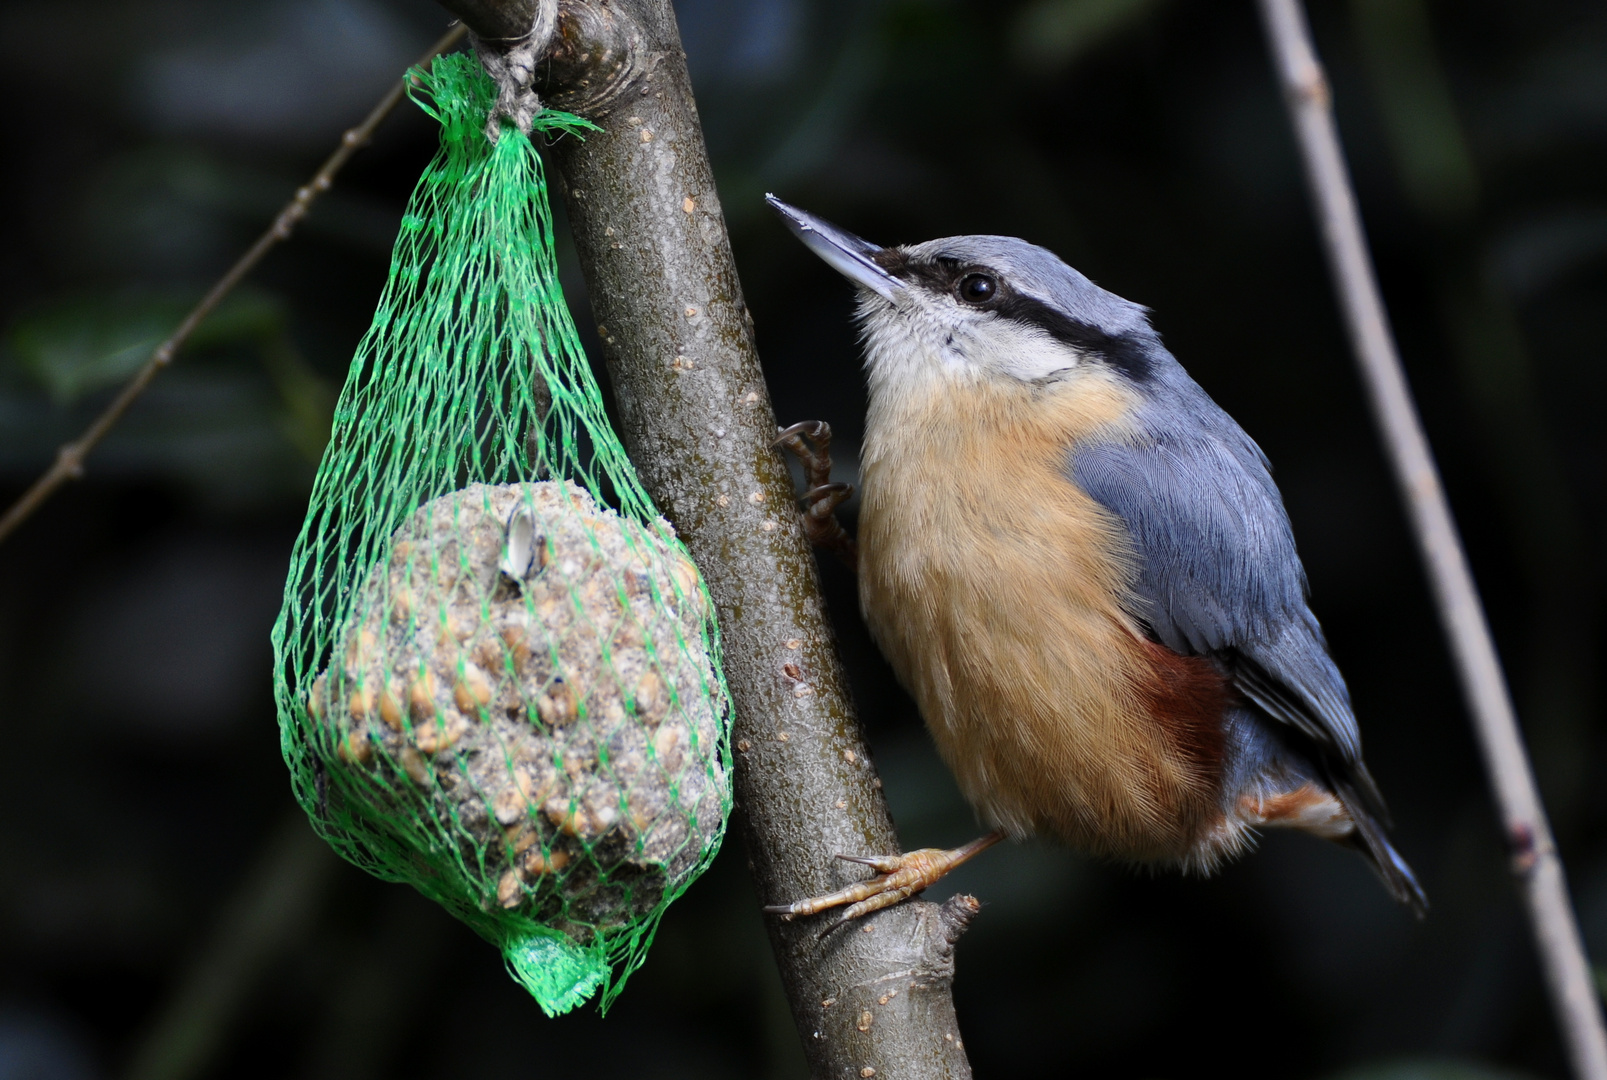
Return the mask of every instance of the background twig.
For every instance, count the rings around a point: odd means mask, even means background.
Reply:
[[[274,246],[287,239],[321,193],[329,189],[335,176],[405,96],[408,75],[395,84],[360,124],[344,132],[340,145],[279,213],[272,224],[209,290],[81,436],[59,448],[54,464],[0,517],[0,542],[10,535],[66,482],[82,477],[84,459],[128,411],[162,369],[169,365],[192,333],[231,291],[254,269]],[[426,66],[435,56],[454,47],[465,34],[465,26],[455,26],[416,61],[416,66]]]
[[[1329,264],[1358,363],[1426,566],[1512,854],[1512,869],[1520,884],[1557,1017],[1577,1077],[1607,1080],[1607,1035],[1557,851],[1519,731],[1513,705],[1456,527],[1397,353],[1367,249],[1331,109],[1330,93],[1299,0],[1259,0],[1264,27],[1300,149]]]

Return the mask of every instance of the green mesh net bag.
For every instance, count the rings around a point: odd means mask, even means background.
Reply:
[[[416,101],[443,126],[441,150],[424,173],[407,209],[377,312],[352,364],[294,555],[274,639],[280,737],[297,796],[320,833],[347,859],[383,878],[413,884],[499,947],[512,973],[550,1014],[567,1011],[601,989],[605,1009],[641,961],[662,912],[707,865],[720,843],[731,802],[728,708],[709,603],[694,565],[650,502],[610,426],[557,282],[550,216],[540,160],[528,137],[508,126],[493,145],[483,128],[497,91],[472,57],[445,56],[421,77]],[[532,130],[575,133],[588,124],[564,113],[538,114]]]

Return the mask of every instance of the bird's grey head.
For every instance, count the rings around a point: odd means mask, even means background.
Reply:
[[[982,235],[945,238],[911,246],[881,248],[768,195],[767,201],[810,249],[860,287],[860,313],[873,391],[943,376],[967,380],[1007,379],[1040,385],[1075,379],[1080,373],[1113,376],[1142,385],[1165,355],[1142,307],[1100,288],[1045,249],[1015,238]]]

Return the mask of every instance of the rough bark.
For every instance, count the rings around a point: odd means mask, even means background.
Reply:
[[[539,87],[549,104],[587,116],[606,130],[553,148],[623,425],[620,434],[655,501],[681,534],[702,570],[719,613],[727,677],[734,700],[737,815],[761,903],[781,903],[835,889],[864,873],[834,854],[897,852],[899,844],[853,709],[785,464],[771,445],[777,430],[736,272],[669,0],[587,0],[564,3]],[[950,993],[954,943],[977,911],[974,899],[957,896],[944,905],[918,901],[901,904],[822,938],[823,919],[770,922],[771,939],[813,1076],[822,1077],[969,1078]],[[483,40],[517,35],[486,15],[490,2],[452,3]]]
[[[530,29],[542,0],[452,0],[447,6],[476,36],[487,41],[511,41],[523,37]]]

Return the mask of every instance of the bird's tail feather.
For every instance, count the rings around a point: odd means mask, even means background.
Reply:
[[[1350,784],[1340,783],[1335,785],[1356,829],[1347,839],[1370,863],[1394,899],[1410,908],[1419,919],[1425,917],[1429,906],[1426,895],[1412,870],[1389,841],[1379,821],[1370,811],[1360,794]]]

